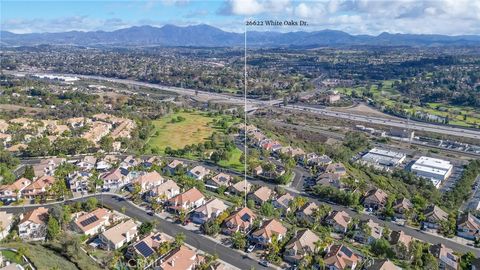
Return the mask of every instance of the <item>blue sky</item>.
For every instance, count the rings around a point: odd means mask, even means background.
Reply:
[[[212,0],[208,1],[186,0],[84,1],[43,1],[1,0],[0,29],[19,33],[103,30],[110,31],[136,25],[146,25],[161,26],[165,24],[188,25],[205,23],[230,31],[242,32],[244,27],[243,23],[246,18],[252,19],[305,20],[310,24],[306,27],[296,27],[254,28],[254,30],[285,31],[312,31],[324,29],[342,30],[354,34],[378,34],[382,32],[406,33],[443,34],[453,35],[466,34],[480,34],[480,0],[316,0]]]

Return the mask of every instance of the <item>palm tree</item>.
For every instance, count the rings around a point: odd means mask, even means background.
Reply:
[[[317,241],[314,243],[315,247],[315,253],[317,253],[317,254],[324,250],[333,243],[333,239],[329,236],[328,236],[320,238],[318,241]]]

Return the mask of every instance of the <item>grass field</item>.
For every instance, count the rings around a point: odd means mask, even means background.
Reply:
[[[1,251],[2,256],[6,259],[5,260],[22,265],[24,265],[24,263],[22,259],[18,260],[17,255],[18,254],[13,251],[8,250],[5,250]]]
[[[220,166],[229,168],[242,172],[244,171],[244,164],[240,162],[240,158],[242,154],[242,152],[240,149],[236,148],[232,151],[231,150],[231,155],[229,160],[223,160],[218,163]]]
[[[62,256],[58,253],[39,244],[33,244],[17,242],[12,242],[3,244],[1,244],[5,247],[13,248],[17,249],[21,247],[25,247],[27,251],[26,256],[38,270],[43,270],[56,269],[75,270],[79,269],[84,270],[100,270],[101,268],[90,258],[83,252],[80,252],[77,259],[75,259],[75,263],[79,266],[78,267],[73,263]]]
[[[204,115],[200,113],[195,113],[179,112],[163,118],[162,119],[153,121],[155,128],[154,135],[149,139],[148,144],[150,148],[157,147],[162,153],[166,147],[169,146],[173,149],[179,149],[188,145],[201,143],[211,135],[215,129],[210,123],[212,122],[213,118]],[[171,120],[179,116],[186,118],[183,122],[172,123]]]

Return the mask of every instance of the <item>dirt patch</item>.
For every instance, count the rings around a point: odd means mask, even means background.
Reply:
[[[372,116],[387,118],[395,118],[387,114],[381,112],[364,104],[361,103],[354,106],[346,108],[336,107],[332,107],[331,109],[335,111],[339,111],[344,112],[353,113],[361,115]]]

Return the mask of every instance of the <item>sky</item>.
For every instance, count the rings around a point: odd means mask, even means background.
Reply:
[[[353,34],[366,34],[377,35],[383,32],[396,33],[431,34],[459,35],[468,34],[480,34],[480,0],[315,0],[210,0],[206,1],[192,0],[172,0],[78,1],[67,0],[61,1],[41,1],[3,0],[0,3],[0,30],[18,33],[58,32],[77,30],[82,31],[111,31],[132,26],[149,25],[161,27],[166,24],[173,24],[181,26],[200,24],[208,24],[222,29],[226,31],[243,32],[245,20],[302,20],[307,22],[308,26],[291,26],[271,27],[249,26],[247,30],[266,31],[315,31],[325,29],[341,30]]]

